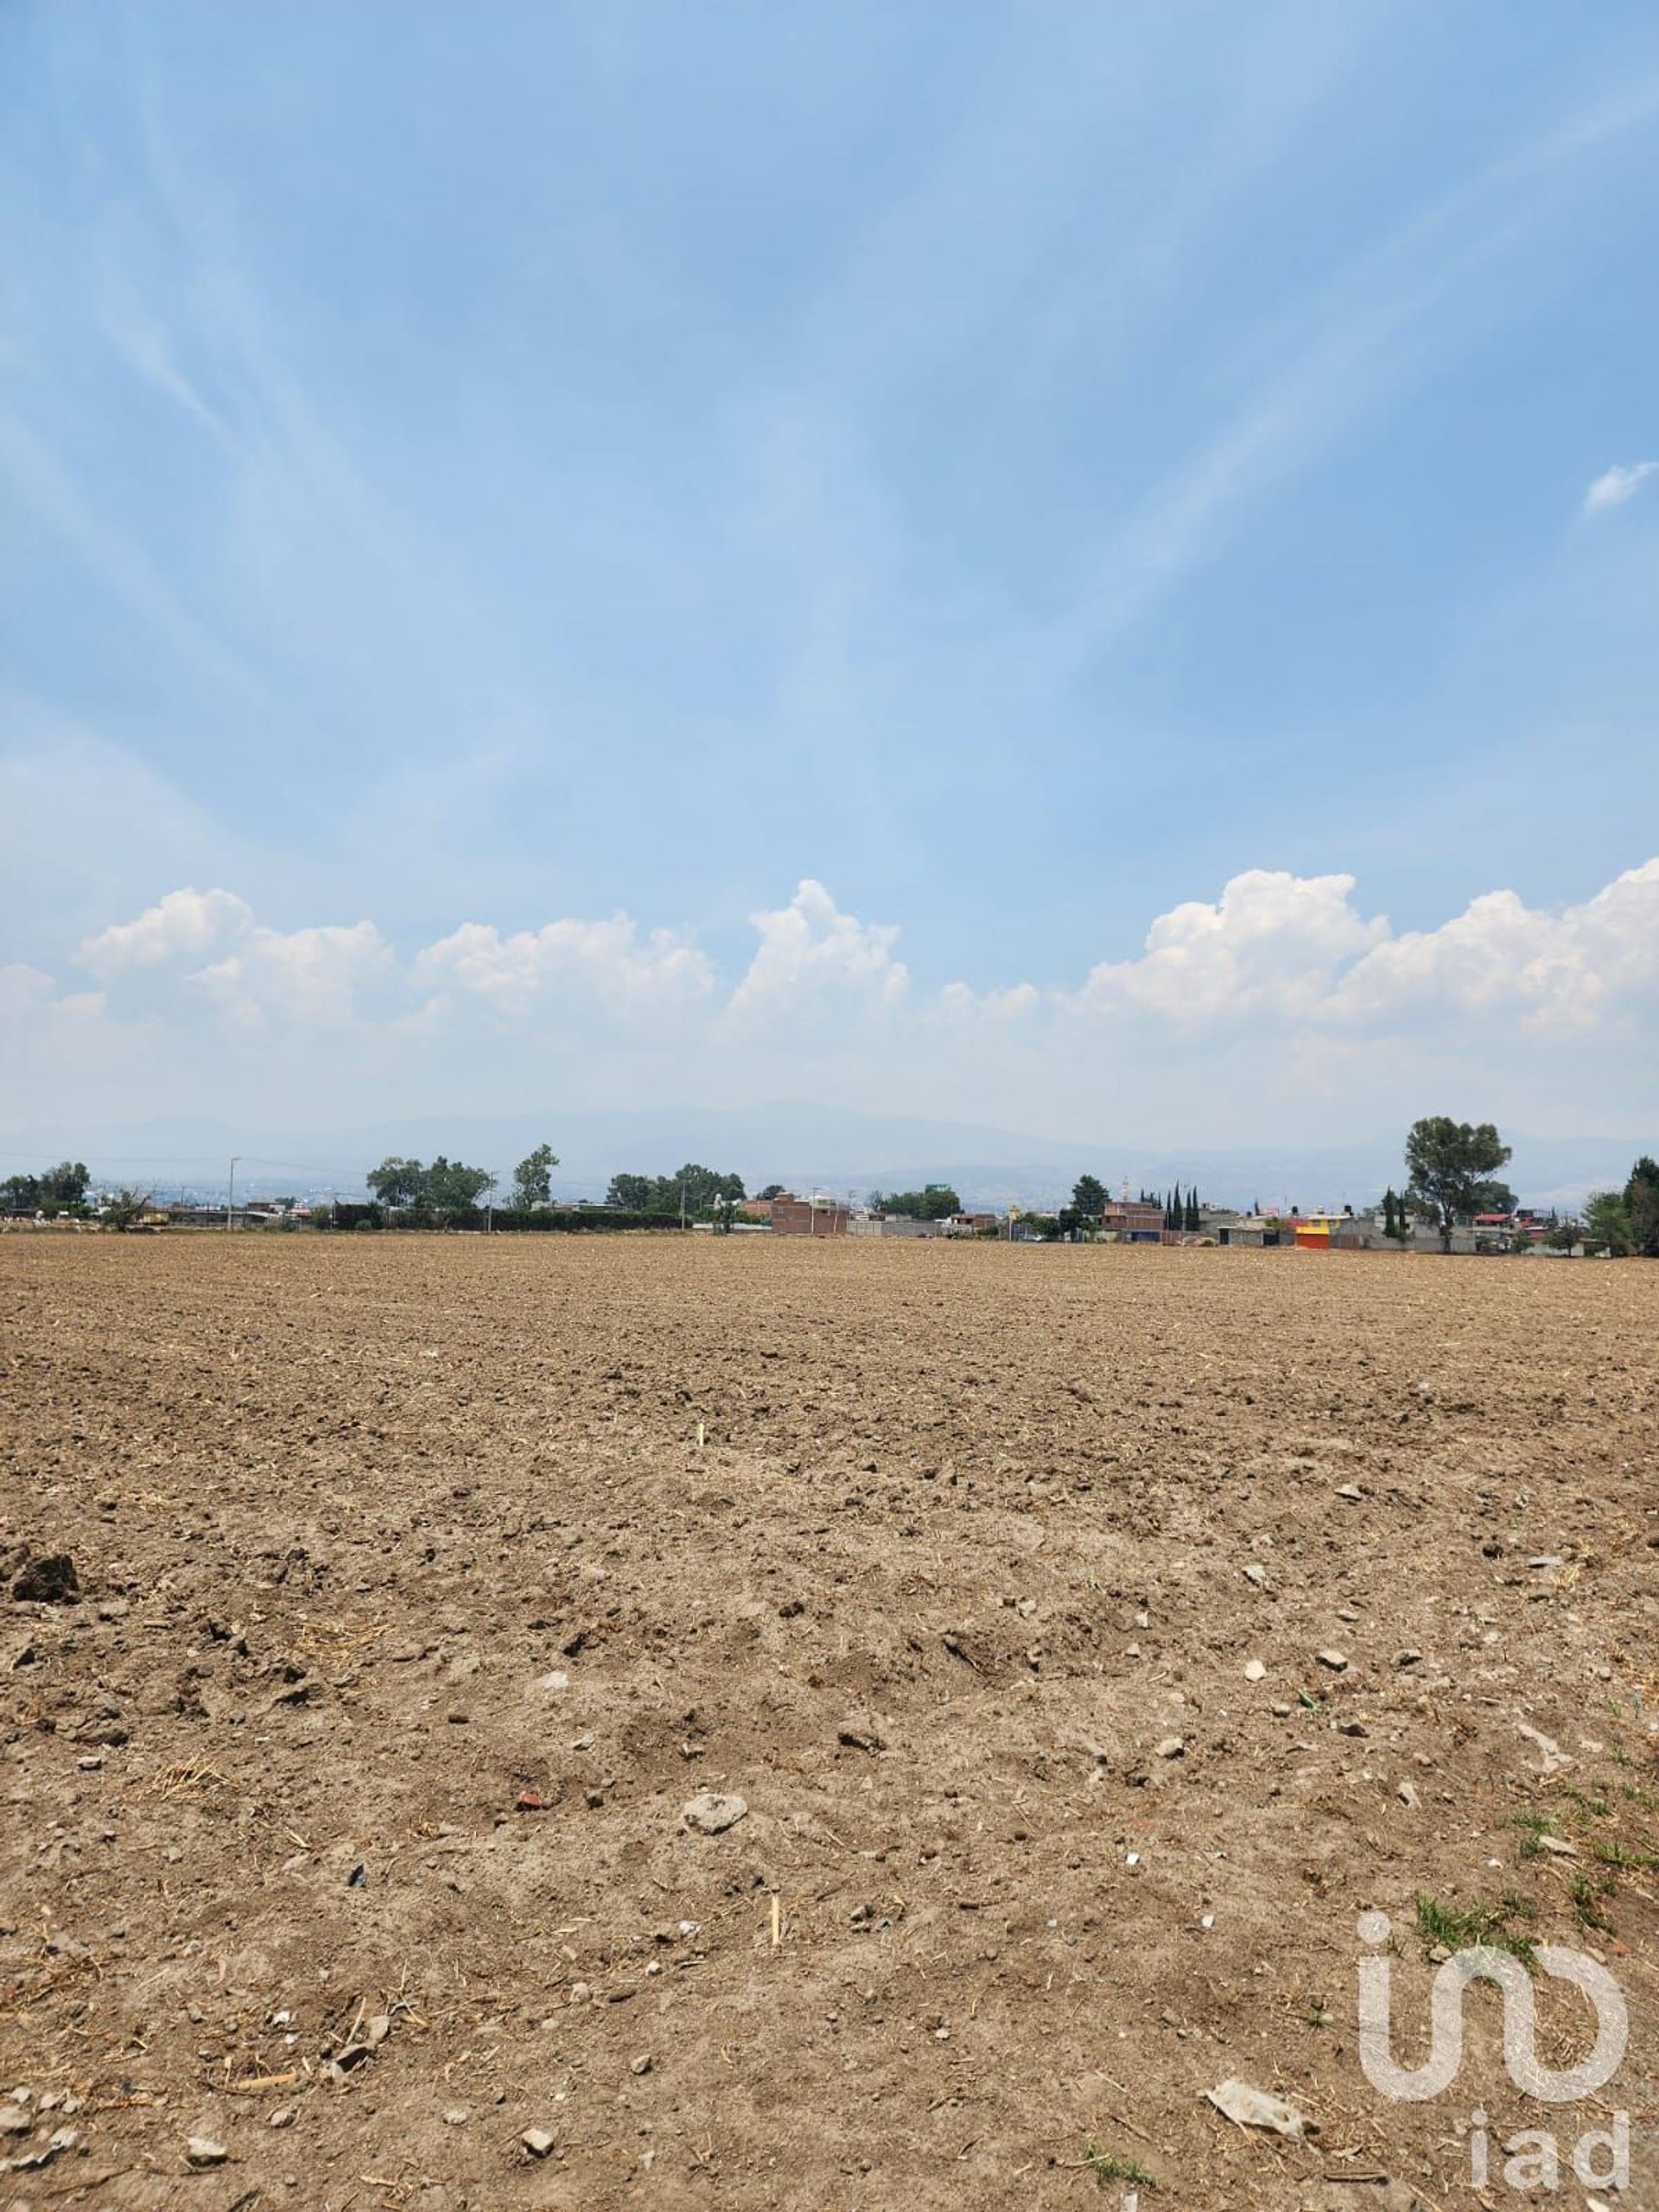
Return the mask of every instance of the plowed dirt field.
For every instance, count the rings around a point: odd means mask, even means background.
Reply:
[[[1519,2204],[1502,2139],[1547,2129],[1559,2147],[1557,2203],[1583,2205],[1573,2146],[1630,2114],[1630,2205],[1658,2207],[1659,1744],[1659,1267],[1389,1256],[665,1237],[290,1236],[0,1238],[0,2203],[137,2208],[703,2208],[1256,2207],[1349,2212]],[[1390,2099],[1360,2067],[1358,1962],[1389,1960],[1395,2060],[1423,2062],[1436,1966],[1480,1932],[1587,1954],[1618,1980],[1630,2024],[1623,2066],[1589,2098],[1541,2102],[1505,2071],[1497,1986],[1469,1992],[1463,2070],[1435,2097]],[[1537,1972],[1538,2060],[1560,2069],[1589,2052],[1597,2021],[1578,1989]],[[1289,2101],[1305,2139],[1234,2124],[1205,2095],[1229,2077]],[[716,1834],[687,1822],[699,1792],[747,1807]],[[1488,2182],[1471,2188],[1474,2110],[1490,2114]]]

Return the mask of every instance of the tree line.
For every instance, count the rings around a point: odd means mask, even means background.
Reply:
[[[39,1175],[15,1174],[0,1182],[0,1212],[40,1214],[51,1217],[64,1213],[85,1212],[91,1178],[85,1163],[65,1160]]]
[[[662,1176],[623,1173],[613,1175],[605,1198],[606,1206],[638,1213],[682,1216],[689,1221],[708,1221],[742,1203],[746,1195],[743,1179],[734,1173],[722,1173],[699,1164],[688,1162],[674,1173]]]

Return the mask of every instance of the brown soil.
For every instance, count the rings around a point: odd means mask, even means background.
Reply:
[[[0,2082],[30,2093],[0,2158],[29,2157],[66,2126],[79,2142],[0,2181],[0,2204],[324,2207],[1119,2207],[1136,2183],[1096,2166],[1139,2164],[1141,2208],[1519,2205],[1500,2177],[1470,2196],[1468,2113],[1573,2140],[1616,2106],[1634,2114],[1632,2205],[1659,2205],[1654,2088],[1659,1827],[1655,1267],[1398,1257],[662,1238],[265,1237],[0,1239],[4,1367],[0,1609]],[[1461,1910],[1514,1894],[1517,1931],[1595,1951],[1623,1983],[1633,2030],[1624,2071],[1586,2108],[1529,2105],[1502,2068],[1496,1989],[1473,1992],[1464,2074],[1438,2101],[1392,2104],[1368,2087],[1356,2053],[1357,1916],[1393,1916],[1397,2052],[1423,2056],[1432,1964],[1415,1921],[1420,1893]],[[1203,2096],[1226,2075],[1289,2098],[1319,2130],[1303,2145],[1230,2123]],[[1584,2000],[1540,1977],[1541,2055],[1564,2065],[1591,2040]],[[715,1836],[691,1832],[681,1809],[699,1790],[742,1795],[747,1816]],[[19,1575],[67,1553],[79,1594],[18,1600]],[[188,2137],[216,2138],[226,2162],[191,2173]]]

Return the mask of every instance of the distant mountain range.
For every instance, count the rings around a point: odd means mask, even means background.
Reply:
[[[562,1155],[554,1190],[561,1198],[601,1198],[612,1174],[620,1170],[664,1175],[689,1160],[741,1174],[751,1192],[774,1181],[791,1188],[855,1194],[948,1182],[972,1205],[1034,1205],[1061,1201],[1079,1173],[1094,1172],[1115,1192],[1196,1185],[1204,1198],[1230,1205],[1364,1205],[1403,1178],[1399,1135],[1335,1146],[1151,1147],[1103,1136],[1063,1141],[968,1123],[937,1122],[779,1102],[742,1109],[663,1109],[616,1112],[423,1115],[345,1128],[259,1128],[187,1116],[0,1134],[0,1174],[29,1171],[66,1155],[85,1160],[98,1180],[222,1195],[233,1153],[241,1192],[360,1192],[365,1172],[389,1154],[457,1157],[498,1170],[505,1182],[516,1161],[544,1140]],[[1516,1138],[1507,1178],[1526,1204],[1573,1205],[1592,1189],[1623,1182],[1638,1153],[1659,1151],[1659,1135],[1642,1137]]]

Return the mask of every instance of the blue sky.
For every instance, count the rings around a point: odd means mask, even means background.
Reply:
[[[99,1085],[151,1105],[313,1112],[803,1095],[938,1113],[976,1099],[1018,1127],[1243,1140],[1383,1125],[1410,1103],[1562,1130],[1650,1127],[1659,961],[1658,480],[1659,16],[1637,4],[1027,10],[968,4],[118,7],[17,0],[0,17],[0,793],[11,829],[0,959],[19,1043],[0,1121],[35,1124]]]

